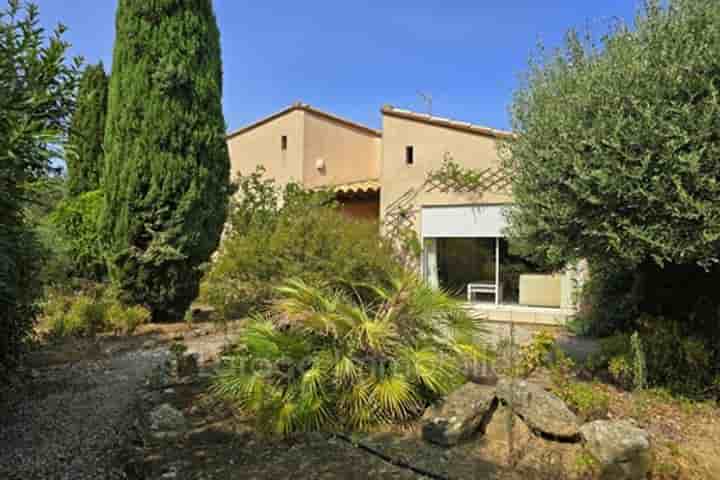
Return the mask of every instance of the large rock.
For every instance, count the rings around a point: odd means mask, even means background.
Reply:
[[[450,394],[443,403],[428,410],[423,417],[424,422],[422,430],[423,438],[427,441],[444,446],[452,446],[469,438],[479,431],[483,431],[497,407],[498,402],[495,396],[494,388],[488,386],[471,383],[467,383]]]
[[[169,439],[176,438],[186,433],[189,427],[188,421],[181,412],[173,407],[169,403],[164,403],[153,410],[150,414],[150,428],[152,437],[156,439]]]
[[[513,389],[511,379],[504,378],[499,381],[496,388],[497,397],[505,404],[512,407],[516,414],[535,432],[560,440],[579,441],[579,421],[577,417],[565,404],[561,399],[537,385],[521,380],[515,380]]]
[[[587,449],[599,462],[601,466],[601,478],[609,480],[636,480],[645,479],[651,463],[650,442],[648,433],[627,421],[616,421],[598,420],[583,425],[580,429],[581,435]]]

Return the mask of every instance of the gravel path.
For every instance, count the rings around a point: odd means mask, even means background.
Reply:
[[[97,480],[126,478],[122,468],[123,458],[118,458],[132,441],[133,425],[137,417],[139,401],[147,375],[167,357],[160,349],[130,352],[99,360],[87,360],[34,370],[31,381],[0,403],[0,479],[71,479],[75,480],[90,479]]]
[[[144,409],[153,407],[142,400],[147,390],[145,383],[147,376],[165,361],[168,354],[157,341],[128,340],[120,347],[131,349],[122,353],[118,350],[104,349],[102,355],[87,358],[81,354],[72,361],[30,370],[31,378],[18,389],[4,396],[0,390],[0,480],[64,479],[81,480],[117,480],[130,478],[123,469],[137,436],[134,425]],[[204,328],[182,334],[165,334],[166,340],[182,339],[192,352],[197,353],[201,364],[211,363],[231,336]],[[573,356],[584,357],[596,348],[595,342],[572,336],[558,329],[560,345]],[[509,325],[488,322],[486,340],[495,344],[509,334]],[[538,328],[530,326],[515,326],[516,341],[521,344],[527,342]],[[48,365],[54,363],[51,356],[44,357]],[[264,462],[261,469],[268,469],[268,464]]]

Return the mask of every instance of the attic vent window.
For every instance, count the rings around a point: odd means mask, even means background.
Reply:
[[[414,147],[412,146],[406,146],[405,157],[405,161],[407,165],[413,165],[414,163]]]
[[[287,149],[287,136],[283,135],[281,138],[281,149],[282,151],[286,151]]]

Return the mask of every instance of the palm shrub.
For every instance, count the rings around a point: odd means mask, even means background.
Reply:
[[[254,317],[243,330],[233,351],[222,367],[213,387],[214,392],[257,420],[259,428],[272,433],[286,436],[295,432],[335,428],[362,430],[381,424],[407,421],[419,415],[429,403],[448,393],[464,381],[463,363],[468,360],[485,360],[485,350],[478,342],[480,323],[466,314],[461,304],[442,291],[432,289],[414,275],[405,275],[394,280],[388,288],[365,285],[357,287],[373,291],[375,301],[367,303],[341,289],[317,287],[298,279],[290,280],[278,289],[279,297],[267,315]]]

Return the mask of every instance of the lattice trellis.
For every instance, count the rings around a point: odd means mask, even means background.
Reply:
[[[401,239],[404,232],[412,229],[420,210],[416,203],[418,196],[422,193],[430,193],[436,191],[447,193],[451,192],[481,195],[488,192],[509,195],[511,187],[511,178],[502,168],[488,168],[480,171],[474,172],[470,175],[457,175],[445,176],[431,173],[420,187],[410,189],[388,206],[384,214],[383,225],[385,234],[394,239]]]
[[[430,192],[435,191],[465,193],[480,194],[488,192],[509,194],[511,185],[510,178],[501,168],[488,168],[474,174],[472,181],[461,178],[448,178],[442,179],[432,176],[425,181],[425,191]]]

